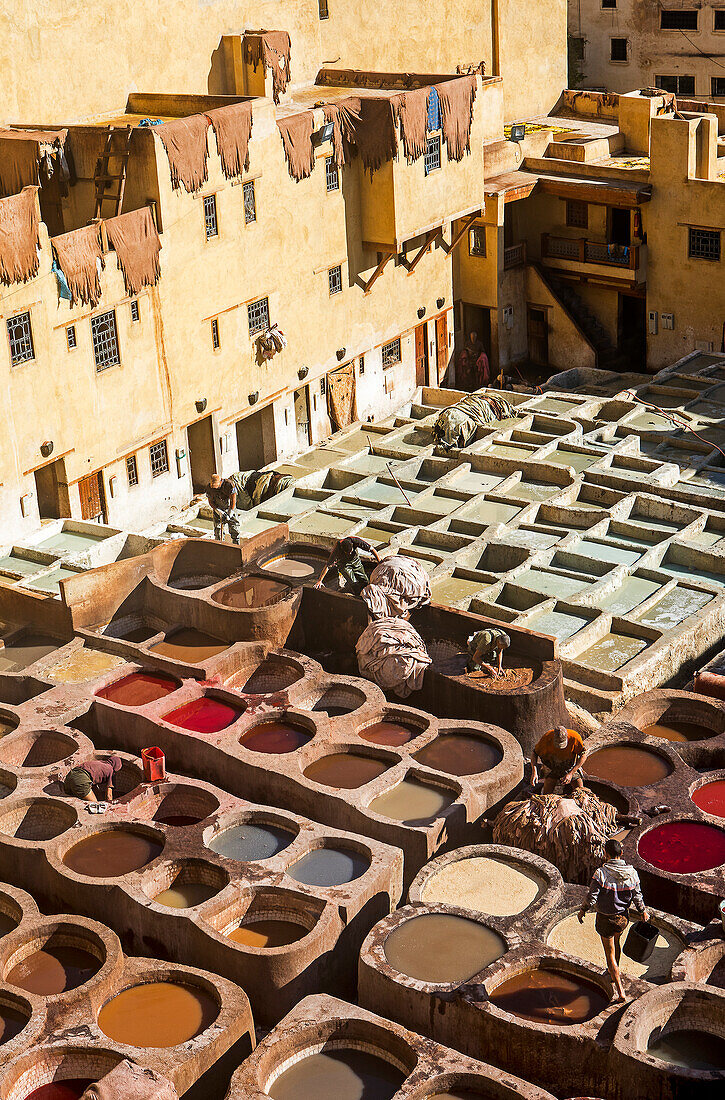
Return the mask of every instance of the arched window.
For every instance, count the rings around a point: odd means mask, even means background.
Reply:
[[[436,87],[431,87],[429,91],[428,104],[427,131],[432,132],[439,130],[441,125],[440,120],[440,108],[439,97]]]

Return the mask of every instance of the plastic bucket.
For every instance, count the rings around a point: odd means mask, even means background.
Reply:
[[[144,778],[146,782],[156,782],[165,778],[165,753],[158,747],[149,747],[143,749],[141,754],[143,765]]]
[[[652,953],[660,931],[649,922],[639,921],[631,926],[625,942],[622,949],[625,955],[634,960],[641,963],[646,961]]]

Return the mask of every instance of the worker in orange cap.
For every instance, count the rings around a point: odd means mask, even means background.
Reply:
[[[581,768],[585,755],[584,743],[579,733],[563,726],[558,726],[542,736],[537,743],[533,751],[531,761],[531,781],[533,786],[538,780],[538,771],[537,766],[539,762],[548,770],[544,781],[543,794],[553,794],[558,783],[575,787],[583,787],[583,782]]]

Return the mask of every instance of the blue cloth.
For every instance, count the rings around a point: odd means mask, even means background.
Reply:
[[[52,261],[52,271],[57,277],[59,299],[72,300],[72,295],[65,276],[55,259]]]
[[[428,132],[433,132],[439,129],[441,125],[440,120],[440,110],[439,97],[436,87],[431,87],[429,93],[428,101],[427,128]]]
[[[144,118],[137,124],[142,127],[147,127],[161,125],[163,124],[163,120],[158,118],[154,119],[148,118]]]

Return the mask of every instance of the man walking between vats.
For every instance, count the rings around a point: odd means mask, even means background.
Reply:
[[[382,561],[380,555],[367,541],[356,536],[350,536],[338,541],[333,548],[322,574],[314,587],[320,588],[326,576],[333,568],[337,569],[341,587],[346,591],[358,595],[369,583],[369,579],[362,561],[361,554],[378,562]]]
[[[594,908],[596,912],[595,928],[602,940],[607,966],[616,994],[615,1001],[626,1000],[619,968],[621,953],[620,939],[627,926],[629,909],[633,905],[643,921],[649,921],[649,915],[644,904],[639,877],[635,869],[622,859],[622,845],[615,839],[608,839],[604,846],[606,860],[597,870],[592,877],[587,898],[577,915],[582,924],[587,911]]]
[[[584,742],[578,732],[559,725],[542,736],[534,747],[531,759],[531,780],[532,786],[538,782],[538,772],[537,765],[540,761],[548,771],[544,781],[543,794],[553,794],[558,783],[571,784],[575,787],[582,787],[581,766],[585,756]]]
[[[239,522],[236,515],[237,489],[230,479],[222,479],[219,474],[212,474],[206,495],[213,512],[214,538],[218,540],[223,540],[224,534],[224,527],[228,526],[231,539],[234,544],[239,544],[240,534]]]

